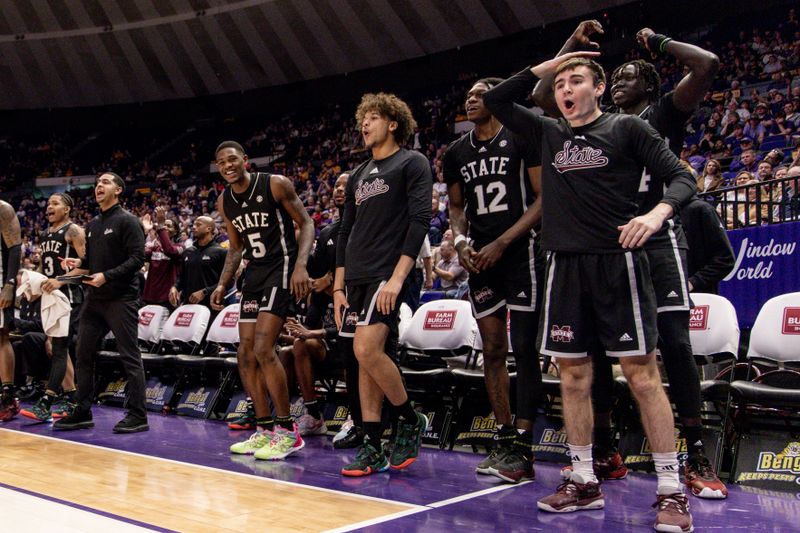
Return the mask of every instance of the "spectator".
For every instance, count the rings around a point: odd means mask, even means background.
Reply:
[[[142,297],[143,303],[159,305],[171,308],[169,295],[171,289],[174,285],[181,266],[181,257],[184,249],[182,245],[177,243],[175,239],[178,235],[178,226],[174,218],[166,216],[166,208],[160,206],[155,209],[155,224],[156,238],[147,242],[145,248],[145,256],[150,265]],[[155,228],[148,213],[141,220],[145,233],[149,234]]]
[[[766,132],[760,118],[754,115],[751,115],[746,124],[743,132],[745,136],[751,138],[758,146],[762,143]]]
[[[737,172],[737,181],[738,179],[738,173],[742,171],[746,171],[750,174],[754,173],[757,169],[757,165],[755,151],[752,149],[744,149],[740,155],[739,159],[732,162],[730,166],[730,172]]]
[[[445,293],[445,298],[450,298],[461,299],[467,291],[468,287],[467,283],[468,273],[460,264],[455,249],[450,241],[444,240],[441,244],[440,249],[441,259],[434,269],[434,276],[440,279],[440,287]]]
[[[720,163],[715,159],[709,159],[706,163],[703,173],[697,180],[697,185],[698,193],[706,193],[714,191],[722,187],[725,181],[724,175],[722,175]]]
[[[757,167],[757,171],[754,177],[758,181],[764,182],[772,179],[773,168],[771,164],[766,160],[762,160]]]
[[[433,246],[438,246],[442,241],[444,232],[448,229],[447,214],[440,209],[439,195],[434,195],[432,199],[432,212],[429,232],[430,244]]]

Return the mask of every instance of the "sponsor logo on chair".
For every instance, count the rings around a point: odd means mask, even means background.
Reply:
[[[196,314],[193,312],[179,312],[176,318],[175,323],[175,327],[188,327],[191,325],[193,318]]]
[[[438,310],[436,311],[427,311],[423,328],[425,330],[452,330],[454,326],[455,318],[457,314],[457,310]]]
[[[708,330],[708,325],[709,305],[699,305],[690,310],[690,319],[689,326],[690,330]]]
[[[784,309],[782,333],[788,335],[800,335],[800,307],[786,307]]]
[[[139,325],[145,326],[149,326],[156,313],[149,311],[145,311],[140,314],[139,319]]]
[[[221,327],[226,328],[232,328],[237,327],[239,318],[239,312],[235,311],[228,311],[224,316],[221,323]]]

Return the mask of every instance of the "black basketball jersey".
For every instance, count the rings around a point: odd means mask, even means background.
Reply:
[[[47,230],[41,234],[41,262],[43,274],[49,278],[52,278],[66,274],[66,270],[61,267],[61,258],[72,258],[77,257],[77,253],[71,245],[66,241],[66,234],[73,222],[68,222],[55,231]],[[63,291],[72,303],[77,303],[82,300],[82,290],[80,286],[68,284],[64,286]]]
[[[223,204],[225,215],[238,232],[243,244],[243,258],[253,263],[271,263],[284,261],[286,265],[293,264],[297,256],[297,246],[292,218],[279,202],[274,199],[270,188],[271,174],[261,172],[252,174],[249,187],[242,194],[235,194],[229,185],[223,193]]]
[[[537,143],[527,142],[503,126],[499,131],[491,140],[481,141],[476,138],[473,130],[451,143],[443,157],[443,174],[448,185],[460,184],[463,192],[466,217],[469,223],[469,234],[478,246],[484,246],[499,237],[519,219],[534,200],[527,169],[541,164]]]
[[[676,156],[680,156],[685,135],[684,126],[691,114],[680,110],[675,107],[673,99],[674,91],[664,94],[658,101],[647,106],[638,116],[643,119],[651,125],[663,138],[669,148]],[[640,184],[639,197],[639,214],[645,214],[652,210],[662,199],[667,185],[646,168]],[[645,246],[647,248],[669,247],[676,246],[686,249],[688,246],[677,212],[674,226],[666,226],[660,231],[652,236]]]

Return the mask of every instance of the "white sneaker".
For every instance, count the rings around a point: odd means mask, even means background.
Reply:
[[[334,443],[345,438],[348,434],[350,430],[354,425],[352,420],[349,416],[341,427],[340,431],[333,437],[332,442]]]

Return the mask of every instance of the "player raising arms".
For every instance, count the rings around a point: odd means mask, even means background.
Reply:
[[[693,527],[686,496],[681,492],[671,410],[654,360],[658,335],[656,302],[646,253],[638,249],[694,195],[695,181],[650,126],[638,117],[601,112],[598,102],[606,87],[604,70],[594,61],[570,53],[525,70],[483,95],[486,106],[503,124],[522,136],[542,143],[543,246],[549,253],[539,345],[541,353],[558,357],[561,373],[561,391],[573,473],[554,494],[538,501],[539,509],[553,513],[602,508],[605,501],[592,467],[592,407],[591,400],[592,360],[588,353],[598,337],[609,356],[617,357],[639,406],[645,431],[651,444],[658,479],[656,531],[691,531]],[[514,102],[528,93],[539,78],[553,74],[556,103],[565,119],[557,120],[540,117]],[[637,195],[644,167],[670,186],[661,201],[648,213],[638,216]]]
[[[541,220],[540,179],[541,175],[539,147],[504,128],[483,104],[483,94],[501,82],[500,78],[486,78],[477,81],[468,92],[465,104],[467,117],[476,127],[449,146],[443,157],[443,173],[448,186],[451,225],[461,265],[470,271],[469,283],[471,300],[483,343],[485,381],[489,397],[498,425],[498,447],[475,468],[478,473],[495,475],[508,482],[533,479],[532,431],[541,393],[541,368],[535,344],[544,257],[533,238],[532,227]],[[517,369],[517,404],[516,431],[512,422],[509,400],[509,377],[506,365],[508,350],[507,318],[509,309],[511,317],[511,338]],[[531,208],[532,191],[536,192],[536,201]],[[473,243],[467,242],[467,232]]]
[[[215,154],[217,168],[228,185],[218,200],[217,210],[222,214],[230,241],[230,246],[219,282],[211,297],[212,306],[220,311],[223,307],[225,294],[243,258],[248,261],[243,284],[239,324],[240,342],[238,354],[239,371],[246,390],[253,400],[257,421],[257,430],[249,439],[231,446],[231,453],[254,454],[257,459],[279,460],[303,448],[305,444],[289,412],[289,396],[285,371],[275,352],[276,342],[294,299],[304,298],[310,288],[310,280],[305,266],[314,238],[313,223],[296,194],[292,182],[283,176],[261,173],[251,174],[246,167],[248,159],[241,145],[233,141],[225,141],[218,146]],[[276,419],[272,420],[264,384],[275,407]],[[299,225],[299,239],[295,238],[293,221]]]
[[[684,481],[694,495],[705,498],[718,499],[727,497],[727,488],[717,476],[705,454],[702,438],[700,376],[694,359],[689,336],[689,292],[694,288],[689,285],[686,265],[688,244],[679,219],[675,217],[647,241],[644,248],[648,256],[658,309],[659,348],[670,385],[672,397],[681,420],[681,431],[688,444],[688,458],[685,466]],[[687,67],[688,71],[671,92],[662,95],[660,78],[656,67],[651,63],[641,60],[627,61],[613,70],[610,93],[614,106],[611,111],[640,116],[662,136],[675,156],[680,155],[685,135],[685,124],[711,87],[719,65],[719,59],[715,54],[693,45],[671,39],[644,27],[635,35],[639,45],[652,54],[660,56],[671,55]],[[619,454],[612,450],[610,417],[613,382],[610,360],[605,357],[595,361],[594,403],[596,420],[595,439],[595,470],[601,478],[623,477],[626,469]],[[645,168],[639,188],[639,214],[645,214],[661,201],[665,184],[658,180],[655,174]],[[559,53],[567,53],[582,45],[595,48],[600,45],[589,40],[591,34],[603,32],[599,21],[590,20],[581,23]],[[537,84],[534,96],[538,103],[553,113],[559,113],[553,97],[551,80],[544,79]]]

